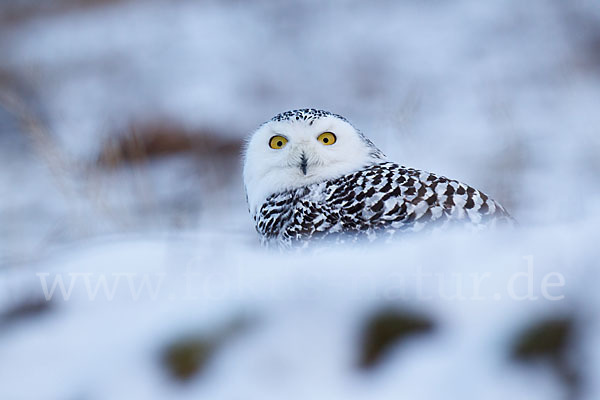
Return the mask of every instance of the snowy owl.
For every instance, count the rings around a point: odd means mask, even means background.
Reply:
[[[503,221],[509,222],[511,218],[502,206],[481,192],[463,183],[427,172],[405,167],[389,161],[374,144],[343,117],[326,111],[313,109],[301,109],[281,113],[259,127],[250,138],[246,146],[243,175],[248,206],[263,245],[283,247],[304,246],[316,240],[332,239],[336,242],[352,242],[364,238],[370,241],[383,237],[389,237],[399,232],[417,231],[432,227],[443,227],[454,222],[462,223],[477,229]]]

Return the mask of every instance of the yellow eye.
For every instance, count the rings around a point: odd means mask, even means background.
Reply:
[[[325,132],[318,136],[317,140],[320,142],[325,145],[331,145],[335,143],[337,139],[335,135],[333,133],[329,132]]]
[[[269,142],[269,146],[273,149],[279,149],[284,148],[288,141],[285,137],[277,135],[272,137]]]

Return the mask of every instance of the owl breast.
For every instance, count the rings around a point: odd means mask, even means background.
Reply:
[[[423,171],[403,167],[393,163],[379,163],[331,181],[321,182],[300,188],[271,195],[253,217],[263,245],[284,247],[305,246],[310,242],[329,240],[337,242],[352,242],[363,239],[370,241],[390,237],[402,232],[414,232],[426,229],[441,229],[453,223],[464,224],[479,229],[502,222],[511,223],[512,219],[501,205],[476,189],[457,181]]]

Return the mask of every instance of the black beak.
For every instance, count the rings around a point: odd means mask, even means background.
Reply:
[[[300,167],[304,175],[308,174],[307,173],[307,161],[308,161],[304,153],[302,153]]]

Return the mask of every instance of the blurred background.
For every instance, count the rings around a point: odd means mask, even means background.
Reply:
[[[10,0],[0,2],[0,291],[0,397],[8,399],[184,398],[203,395],[215,398],[396,398],[393,394],[408,393],[410,398],[600,398],[599,324],[595,317],[600,304],[593,286],[598,260],[595,239],[600,218],[600,6],[596,0],[416,1],[218,0]],[[458,237],[437,243],[443,251],[424,262],[418,255],[430,252],[428,240],[413,239],[402,260],[391,249],[365,250],[351,258],[308,256],[295,258],[257,253],[257,238],[245,204],[241,173],[243,140],[263,122],[285,109],[323,108],[347,117],[394,161],[468,182],[500,201],[520,223],[522,232],[493,240]],[[352,271],[383,283],[392,271],[412,271],[423,262],[435,271],[512,271],[523,267],[522,255],[544,260],[539,268],[564,273],[577,301],[523,305],[508,301],[485,303],[432,301],[425,307],[408,295],[401,304],[347,299],[347,289],[323,289]],[[68,301],[43,301],[39,272],[77,274],[158,273],[177,294],[187,285],[175,276],[190,268],[202,278],[199,298],[91,301],[75,296]],[[362,342],[367,350],[358,370],[371,370],[370,333],[376,347],[414,333],[436,331],[436,347],[412,343],[389,359],[390,366],[364,374],[352,367],[353,350]],[[278,293],[257,298],[227,294],[208,300],[202,276],[227,284],[249,279],[259,293]],[[253,331],[204,368],[220,343],[247,330]],[[541,368],[497,361],[512,351]],[[312,279],[305,274],[320,274],[331,265],[347,265],[330,276]],[[304,280],[309,280],[310,296],[294,294]],[[494,284],[502,285],[504,275],[494,277]]]

